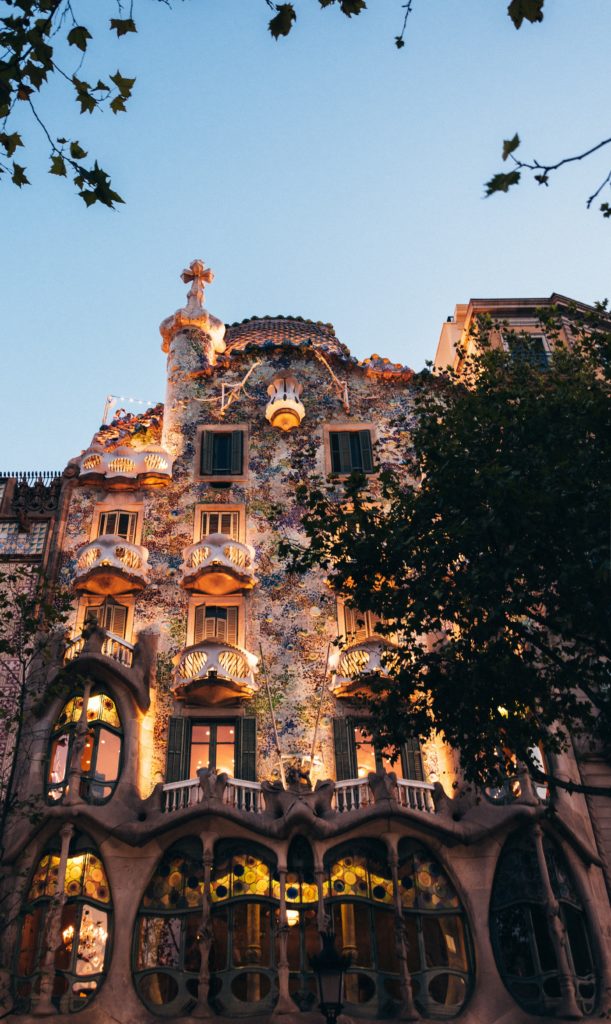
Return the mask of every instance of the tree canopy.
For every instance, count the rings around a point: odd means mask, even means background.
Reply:
[[[505,325],[480,321],[474,348],[464,356],[460,372],[422,373],[415,380],[415,421],[400,425],[412,434],[404,450],[405,472],[379,466],[379,501],[364,476],[352,476],[340,498],[334,481],[301,488],[307,546],[291,549],[295,571],[322,564],[334,591],[360,612],[370,611],[384,619],[378,630],[397,641],[386,653],[386,678],[378,679],[363,700],[373,713],[370,721],[374,740],[380,747],[400,745],[409,735],[440,731],[460,755],[465,776],[480,785],[508,775],[517,759],[539,770],[532,749],[542,742],[548,755],[568,747],[571,734],[611,755],[611,621],[610,592],[611,422],[611,323],[604,305],[590,312],[574,313],[571,347],[561,346],[557,310],[542,314],[542,327],[554,346],[551,360],[541,362],[530,335],[515,334]],[[501,331],[506,347],[491,344]]]

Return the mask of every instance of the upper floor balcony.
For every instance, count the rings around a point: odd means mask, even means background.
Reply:
[[[78,550],[74,585],[77,590],[104,595],[123,594],[143,589],[148,582],[148,550],[142,546],[131,543],[118,535],[110,534],[98,537]]]
[[[79,482],[97,484],[104,482],[107,487],[119,489],[126,487],[133,487],[135,483],[150,486],[162,484],[171,480],[172,474],[173,458],[164,449],[157,447],[137,450],[130,447],[120,447],[110,451],[95,447],[83,454],[76,462],[80,469]]]
[[[257,688],[254,676],[259,659],[247,650],[219,640],[204,640],[184,649],[174,660],[175,667],[173,693],[177,699],[187,699],[191,702],[206,705],[220,704],[238,698],[251,698]]]
[[[394,648],[394,644],[380,636],[372,635],[366,639],[348,646],[339,654],[333,673],[330,689],[336,697],[351,697],[361,693],[366,693],[368,689],[368,682],[373,678],[388,678],[385,660]]]
[[[212,595],[221,596],[238,591],[251,589],[257,582],[254,573],[254,564],[255,552],[253,546],[236,541],[224,533],[213,533],[205,536],[197,543],[186,548],[183,553],[182,574],[181,585],[186,589]]]

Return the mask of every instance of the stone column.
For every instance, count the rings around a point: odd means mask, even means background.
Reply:
[[[198,995],[196,1004],[191,1013],[192,1017],[203,1019],[211,1018],[215,1016],[208,1002],[210,978],[209,962],[213,938],[213,933],[210,906],[210,888],[211,872],[213,864],[213,837],[206,833],[202,833],[201,839],[203,850],[204,879],[201,922],[198,934],[198,944],[200,955],[200,966],[198,980]]]
[[[411,1021],[420,1019],[420,1015],[415,1007],[411,979],[408,964],[408,956],[409,944],[400,895],[398,875],[398,854],[393,842],[393,848],[390,852],[389,857],[392,878],[395,909],[396,947],[400,973],[400,983],[403,1005],[398,1019]]]
[[[64,804],[71,805],[81,801],[80,791],[81,769],[81,760],[88,734],[88,721],[87,716],[89,699],[91,694],[92,682],[86,681],[84,690],[81,714],[77,723],[70,758],[67,787]]]
[[[278,980],[279,998],[272,1016],[297,1013],[297,1008],[290,995],[289,984],[289,965],[287,948],[289,928],[286,910],[286,882],[287,870],[286,865],[279,865],[278,869],[280,893],[278,923]]]
[[[61,846],[56,887],[50,903],[45,926],[45,940],[41,960],[40,983],[40,991],[32,1010],[32,1016],[40,1016],[51,1015],[57,1012],[51,998],[55,979],[55,955],[62,942],[61,923],[63,909],[66,901],[65,884],[70,842],[74,833],[74,827],[70,824],[64,824],[60,830]],[[72,941],[78,943],[79,938],[76,932]]]
[[[583,1016],[578,1006],[576,996],[576,989],[567,948],[568,941],[565,929],[560,916],[560,907],[552,888],[543,842],[543,832],[540,824],[536,824],[532,827],[539,870],[545,896],[547,917],[549,922],[551,938],[559,969],[559,979],[562,997],[556,1016],[569,1019],[579,1019]]]

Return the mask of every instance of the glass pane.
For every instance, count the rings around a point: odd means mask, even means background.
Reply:
[[[458,1006],[464,1001],[466,993],[466,986],[465,982],[462,978],[445,973],[436,975],[429,983],[429,995],[435,1003],[448,1007]]]
[[[370,911],[369,907],[353,903],[344,903],[333,905],[333,918],[337,949],[343,955],[352,955],[353,966],[373,967]]]
[[[85,897],[99,902],[108,903],[110,900],[109,886],[104,867],[100,859],[93,854],[89,853],[85,858],[83,887],[82,892]]]
[[[144,917],[140,919],[136,957],[137,968],[142,969],[158,966],[179,967],[180,959],[181,919],[177,917],[166,917],[162,918]]]
[[[162,1006],[171,1003],[177,996],[179,991],[177,982],[171,975],[159,972],[147,975],[139,979],[138,985],[143,998],[155,1006]]]
[[[355,727],[356,758],[357,764],[357,774],[359,778],[366,778],[369,772],[374,772],[377,770],[375,752],[371,739],[366,736],[360,727]]]
[[[48,780],[50,787],[47,793],[51,799],[59,799],[63,792],[62,788],[55,789],[52,785],[62,783],[65,779],[68,760],[70,734],[66,732],[62,734],[52,741],[50,752],[50,758]]]
[[[256,964],[264,966],[270,966],[271,940],[271,912],[268,905],[257,903],[245,903],[234,906],[233,910],[232,963],[235,968],[249,964]]]
[[[210,745],[206,743],[192,743],[190,757],[189,778],[193,779],[197,778],[197,773],[199,769],[204,769],[210,767]]]
[[[216,755],[216,763],[215,767],[218,773],[225,772],[233,778],[235,767],[235,747],[233,742],[221,744],[217,742]]]
[[[61,942],[56,951],[55,956],[55,969],[66,971],[70,970],[76,930],[76,921],[78,905],[74,903],[67,903],[62,909],[60,930],[61,936]]]
[[[498,942],[503,963],[507,974],[519,977],[532,977],[536,972],[531,950],[530,935],[530,918],[526,909],[522,906],[513,906],[496,913],[496,929]]]
[[[396,935],[392,912],[375,909],[374,914],[374,925],[376,938],[377,956],[377,970],[395,974],[399,972],[396,947]]]
[[[331,865],[331,880],[330,896],[345,896],[352,895],[369,898],[369,881],[366,860],[364,856],[356,854],[344,856]]]
[[[89,697],[87,708],[87,722],[102,721],[115,728],[120,729],[120,722],[115,703],[107,694],[95,694]]]
[[[71,699],[63,708],[53,728],[57,729],[67,724],[78,721],[82,710],[82,697],[78,696]]]
[[[102,781],[114,781],[118,778],[121,747],[120,737],[104,728],[100,728],[98,734],[98,745],[94,779]]]
[[[589,942],[587,934],[584,916],[582,912],[566,905],[562,905],[562,912],[568,936],[569,944],[574,967],[577,976],[583,977],[593,973],[593,966]]]
[[[544,971],[557,970],[557,965],[554,950],[552,945],[546,910],[542,907],[534,906],[529,908],[541,970]]]
[[[168,857],[164,857],[145,891],[143,902],[144,908],[179,909],[201,906],[203,887],[203,868],[200,862],[179,854],[174,853]]]
[[[59,860],[59,856],[55,854],[45,854],[41,859],[32,880],[28,896],[28,901],[33,901],[43,896],[50,896],[54,895],[57,883]]]
[[[22,927],[17,969],[18,976],[30,976],[35,970],[37,948],[42,929],[45,910],[45,906],[37,906],[32,913],[26,914]]]
[[[187,916],[184,922],[184,930],[185,934],[184,945],[184,970],[189,972],[198,973],[201,965],[201,957],[198,939],[201,923],[201,913],[195,913]]]
[[[108,917],[105,911],[83,903],[82,908],[76,964],[76,975],[83,975],[97,974],[103,972],[108,931]]]
[[[410,975],[416,974],[423,969],[420,947],[417,923],[417,917],[409,915],[404,917],[406,930],[407,956],[408,968]]]
[[[448,952],[441,924],[441,920],[435,916],[423,916],[421,920],[425,954],[425,962],[427,967],[444,967],[448,966]]]
[[[212,915],[213,938],[210,969],[214,972],[220,971],[226,968],[227,964],[228,936],[228,911],[225,909],[216,909]]]
[[[218,432],[213,434],[213,473],[218,474],[231,474],[231,432]]]
[[[85,743],[81,755],[81,771],[85,774],[89,774],[91,767],[94,745],[94,735],[91,731],[86,735]]]

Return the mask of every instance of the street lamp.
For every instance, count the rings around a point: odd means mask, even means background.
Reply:
[[[351,956],[341,956],[337,951],[334,944],[334,936],[332,932],[321,932],[322,946],[321,952],[309,957],[310,965],[316,975],[318,983],[320,1000],[320,1010],[325,1016],[328,1024],[335,1024],[343,1006],[342,1002],[343,988],[343,976],[351,963]]]

